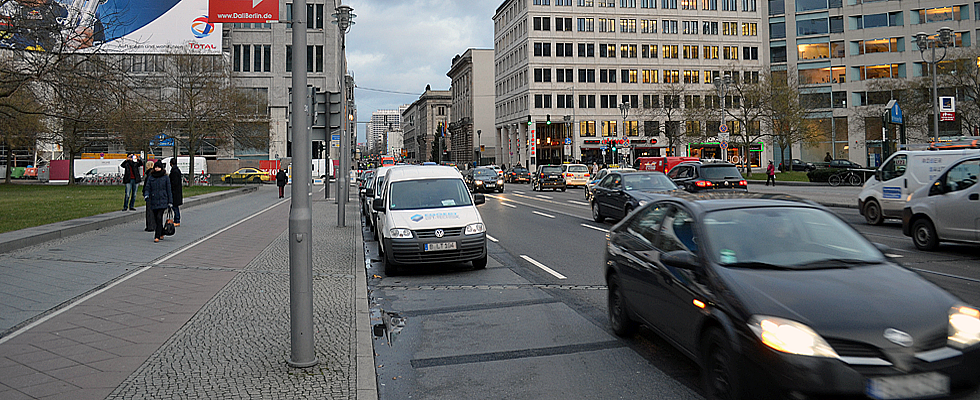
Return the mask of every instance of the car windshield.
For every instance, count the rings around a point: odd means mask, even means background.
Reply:
[[[625,190],[652,190],[657,191],[674,190],[678,188],[666,175],[660,174],[626,174],[623,178],[623,185]]]
[[[587,167],[583,165],[574,165],[568,167],[568,171],[574,173],[585,173],[589,172]]]
[[[390,198],[390,210],[396,210],[427,209],[466,206],[473,204],[467,187],[461,179],[451,178],[443,178],[441,179],[428,179],[393,182],[389,188]]]
[[[762,207],[714,211],[707,213],[704,219],[704,225],[709,257],[719,264],[731,267],[782,269],[806,269],[839,268],[864,264],[885,262],[882,253],[855,230],[828,211],[803,207]]]
[[[561,172],[561,168],[557,166],[546,166],[541,168],[540,172],[542,173],[549,174],[560,174]]]
[[[489,169],[477,169],[472,173],[476,177],[495,177],[497,174],[497,172],[493,170]]]
[[[705,179],[740,179],[742,178],[738,170],[735,166],[701,166],[701,176]]]

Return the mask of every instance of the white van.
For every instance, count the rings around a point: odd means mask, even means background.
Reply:
[[[980,176],[980,155],[962,158],[946,169],[933,184],[922,187],[913,193],[903,211],[903,234],[911,237],[917,249],[930,251],[936,249],[940,242],[952,242],[980,244],[980,186],[977,181]]]
[[[932,184],[943,170],[955,161],[969,155],[980,154],[980,149],[904,151],[899,151],[890,156],[876,171],[874,176],[868,179],[858,197],[859,210],[869,224],[879,225],[887,218],[901,218],[903,210],[911,194],[921,187]]]
[[[410,267],[417,265],[471,261],[476,269],[484,269],[488,261],[487,254],[486,229],[476,205],[486,202],[482,194],[471,195],[459,171],[452,167],[440,166],[403,166],[388,170],[381,187],[366,191],[365,196],[375,196],[371,207],[378,212],[376,227],[385,273],[390,276],[398,273],[399,268]]]
[[[196,156],[194,159],[194,175],[203,175],[207,174],[207,160],[203,157]],[[177,165],[183,175],[190,175],[190,158],[185,156],[177,156]],[[172,157],[167,157],[162,159],[166,167],[166,170],[169,175],[170,169],[170,161]]]

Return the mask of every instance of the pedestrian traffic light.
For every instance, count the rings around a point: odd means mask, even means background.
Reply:
[[[550,114],[547,114],[546,123],[548,125],[552,124],[551,123],[551,119]]]

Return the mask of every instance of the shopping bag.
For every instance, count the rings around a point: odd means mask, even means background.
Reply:
[[[175,234],[174,213],[172,208],[168,207],[164,214],[164,218],[163,233],[164,235],[171,236]]]

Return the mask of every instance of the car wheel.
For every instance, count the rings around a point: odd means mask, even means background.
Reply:
[[[504,192],[504,188],[501,187],[498,191],[499,193],[503,193]]]
[[[597,222],[603,222],[605,218],[601,213],[598,202],[593,202],[592,207],[592,216],[594,221]]]
[[[877,201],[873,199],[869,199],[864,206],[864,215],[868,224],[873,225],[881,225],[884,219],[882,213],[881,208]]]
[[[227,177],[223,179],[223,182],[227,184],[230,184],[232,179]]]
[[[252,183],[258,184],[262,183],[261,178],[257,177],[255,177],[254,179],[253,177]]]
[[[702,377],[705,396],[708,400],[735,400],[741,398],[739,386],[734,371],[735,355],[727,338],[721,329],[711,328],[706,334],[701,345],[702,367]]]
[[[938,248],[939,240],[933,223],[928,218],[920,218],[915,221],[912,226],[912,238],[915,245],[919,250],[932,251]]]
[[[478,270],[487,268],[486,267],[488,262],[488,256],[485,254],[484,256],[478,259],[472,261],[473,267]]]
[[[622,291],[616,275],[612,274],[608,279],[607,286],[607,312],[611,328],[616,335],[623,337],[629,336],[635,331],[637,324],[631,317],[625,300],[622,295]]]
[[[397,264],[391,260],[389,254],[384,254],[382,258],[383,262],[383,266],[385,275],[390,277],[391,276],[395,276],[399,274],[399,270]]]

